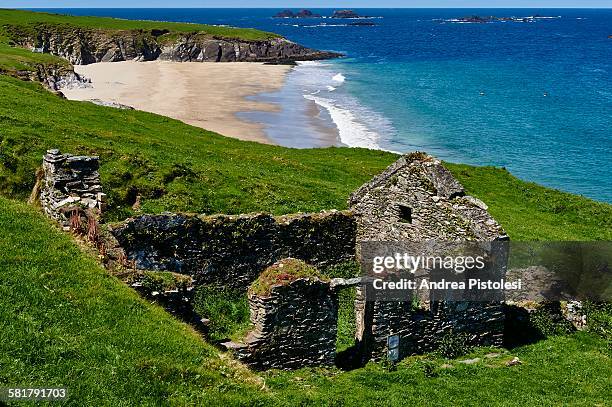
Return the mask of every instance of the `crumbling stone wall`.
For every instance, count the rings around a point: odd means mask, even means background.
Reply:
[[[293,369],[310,366],[333,366],[335,362],[338,312],[338,298],[329,281],[313,276],[296,279],[287,283],[280,283],[271,287],[269,292],[261,293],[249,291],[249,301],[253,330],[248,333],[244,343],[230,343],[224,344],[244,363],[258,370],[273,369]],[[288,260],[297,262],[294,258]]]
[[[133,260],[139,269],[172,271],[192,276],[198,285],[210,283],[225,284],[233,287],[246,289],[266,267],[283,258],[290,257],[301,259],[319,268],[354,260],[356,224],[350,212],[331,211],[317,214],[300,214],[275,217],[265,214],[230,216],[225,215],[205,216],[175,214],[145,215],[130,219],[109,229],[124,250],[129,260]]]
[[[349,199],[349,207],[355,214],[357,225],[357,251],[360,252],[360,243],[369,241],[378,242],[424,241],[451,242],[508,240],[507,236],[500,225],[490,216],[484,203],[473,197],[466,195],[463,187],[438,160],[424,153],[411,153],[401,158],[376,177],[353,193]],[[361,287],[356,300],[357,338],[365,358],[379,359],[385,357],[388,351],[387,342],[389,336],[399,335],[399,357],[433,350],[441,337],[446,333],[466,332],[472,345],[502,345],[504,324],[504,315],[502,305],[498,303],[425,301],[416,308],[410,301],[395,301],[367,300],[367,290]]]
[[[76,208],[96,210],[101,212],[105,202],[105,195],[102,191],[99,172],[99,158],[95,156],[75,156],[68,154],[62,154],[58,149],[51,149],[43,156],[43,171],[40,188],[40,202],[45,213],[50,217],[54,219],[64,226],[68,226],[69,222],[70,212]]]
[[[414,306],[408,302],[381,302],[365,303],[365,307],[370,307],[371,316],[368,325],[371,329],[367,332],[371,339],[366,355],[375,359],[384,358],[387,353],[387,338],[393,335],[399,336],[399,359],[412,355],[435,351],[441,339],[446,335],[467,334],[467,345],[476,346],[503,346],[504,318],[504,311],[502,305],[498,303],[460,302],[447,302],[437,301],[432,304],[431,309],[426,309]],[[361,298],[363,291],[359,290],[357,299]]]

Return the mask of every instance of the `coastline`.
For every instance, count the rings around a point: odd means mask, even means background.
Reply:
[[[267,65],[250,62],[202,63],[154,61],[150,62],[124,61],[75,66],[75,71],[80,75],[91,80],[91,87],[62,88],[62,92],[68,99],[82,101],[95,99],[130,106],[136,109],[158,114],[179,120],[188,124],[241,140],[271,144],[275,144],[266,134],[264,130],[265,124],[242,119],[236,114],[242,112],[279,112],[281,107],[277,104],[264,102],[250,98],[259,94],[278,91],[284,84],[291,67],[286,65]]]

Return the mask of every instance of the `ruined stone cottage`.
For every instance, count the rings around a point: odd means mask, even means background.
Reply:
[[[466,194],[463,187],[438,160],[423,153],[412,153],[401,158],[350,196],[349,205],[354,214],[357,224],[357,252],[365,242],[436,241],[443,242],[508,240],[507,236],[501,227],[487,212],[487,206],[479,200]],[[400,359],[408,355],[433,350],[442,335],[461,332],[469,334],[471,345],[502,345],[504,311],[499,303],[425,301],[418,307],[407,301],[381,301],[367,299],[367,291],[361,286],[358,290],[356,304],[357,331],[356,336],[365,358],[381,358],[388,355],[391,343],[396,353],[394,357]]]
[[[209,216],[177,214],[143,215],[107,227],[109,233],[134,267],[141,270],[170,271],[192,277],[196,285],[222,284],[245,290],[260,278],[266,268],[289,256],[318,267],[334,266],[355,259],[364,242],[439,241],[492,241],[508,239],[501,227],[488,213],[485,203],[465,194],[463,187],[439,161],[423,153],[414,153],[402,157],[370,182],[357,190],[349,199],[350,211],[332,211],[315,214],[299,214],[274,217],[264,214],[230,216],[226,215]],[[228,344],[239,358],[255,368],[289,368],[334,364],[338,312],[337,289],[358,286],[355,307],[357,327],[355,337],[362,360],[379,359],[389,354],[390,344],[398,358],[434,349],[442,336],[449,333],[466,332],[472,345],[501,345],[503,329],[503,312],[501,306],[495,303],[426,301],[416,308],[411,303],[373,300],[367,296],[364,280],[333,283],[320,278],[303,277],[274,285],[263,295],[253,291],[249,296],[253,329],[243,344]],[[97,157],[80,157],[49,150],[45,156],[40,201],[46,213],[65,226],[69,221],[67,213],[75,207],[101,210],[104,200],[99,178]]]

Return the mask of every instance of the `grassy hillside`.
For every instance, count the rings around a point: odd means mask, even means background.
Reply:
[[[468,365],[434,356],[408,358],[391,371],[378,364],[347,372],[334,369],[304,369],[293,372],[252,373],[220,354],[192,331],[106,273],[66,235],[34,209],[16,201],[0,198],[0,358],[0,387],[12,385],[68,386],[70,395],[69,405],[128,406],[169,405],[314,405],[318,406],[363,405],[397,406],[410,404],[423,405],[473,404],[488,405],[606,405],[612,396],[609,385],[612,367],[605,340],[587,333],[556,337],[511,351],[480,349],[465,358],[481,358],[478,362]],[[505,363],[516,355],[524,362],[519,366],[507,367]],[[497,353],[496,357],[484,357],[489,352]]]
[[[130,207],[140,195],[142,212],[183,211],[210,213],[237,213],[263,211],[276,214],[346,207],[347,195],[398,158],[392,154],[373,150],[340,148],[298,150],[234,140],[164,117],[136,111],[125,111],[61,99],[37,85],[0,75],[0,250],[0,387],[8,385],[68,386],[71,405],[389,405],[447,405],[450,399],[456,404],[509,405],[605,405],[610,399],[611,357],[607,340],[589,333],[552,337],[533,345],[507,350],[479,349],[464,358],[481,358],[471,365],[433,355],[407,358],[392,370],[378,363],[348,372],[332,369],[304,369],[293,372],[252,373],[221,353],[186,326],[143,299],[117,279],[108,275],[93,258],[37,211],[21,202],[29,195],[45,149],[57,147],[66,152],[101,155],[101,176],[111,209],[106,220],[121,219],[137,213]],[[503,169],[447,164],[471,194],[485,201],[513,239],[585,240],[612,239],[612,206],[520,181]],[[216,27],[46,15],[0,10],[0,24],[29,24],[43,21],[106,29],[170,29],[176,32],[203,29],[214,35]],[[36,64],[67,64],[58,58],[13,48],[0,38],[0,70],[33,70]],[[350,346],[346,339],[353,325],[340,326],[339,346]],[[524,364],[508,368],[505,363],[517,355]]]
[[[172,32],[185,33],[197,32],[219,37],[246,40],[263,40],[280,37],[279,35],[254,29],[216,26],[200,24],[150,21],[129,20],[101,17],[73,16],[20,10],[0,9],[0,25],[5,26],[9,25],[26,27],[40,24],[61,25],[92,29],[111,30],[168,30]]]
[[[206,213],[239,213],[261,211],[278,214],[302,211],[309,212],[333,208],[344,209],[349,194],[396,159],[397,155],[373,150],[341,148],[299,150],[240,141],[186,125],[178,121],[149,113],[105,108],[88,103],[63,100],[36,85],[0,75],[0,194],[25,200],[34,184],[34,175],[46,149],[56,147],[66,152],[100,155],[102,180],[112,208],[106,219],[119,219],[135,214],[131,207],[138,195],[142,195],[142,212],[183,211]],[[470,193],[485,201],[513,239],[586,240],[608,240],[612,238],[612,206],[518,180],[502,169],[448,164]]]
[[[224,393],[228,387],[248,392],[251,375],[220,359],[215,349],[205,343],[188,327],[174,320],[161,309],[151,305],[122,283],[109,275],[91,258],[81,252],[68,235],[62,233],[32,209],[23,204],[0,198],[0,354],[0,386],[9,383],[16,385],[69,386],[73,399],[83,405],[90,404],[119,405],[122,400],[130,399],[134,404],[138,399],[147,405],[164,398],[178,403],[186,397],[193,400],[200,398],[228,400]],[[235,394],[234,401],[241,398]]]
[[[67,61],[49,54],[37,54],[25,49],[12,47],[10,46],[0,38],[0,72],[7,72],[7,73],[19,71],[35,71],[37,64],[50,65],[58,65],[67,67],[71,66]]]

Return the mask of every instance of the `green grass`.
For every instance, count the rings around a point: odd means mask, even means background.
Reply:
[[[485,202],[494,218],[501,223],[513,240],[549,240],[553,241],[612,240],[612,205],[586,199],[580,196],[543,187],[537,184],[520,180],[504,169],[489,167],[474,167],[465,165],[447,164],[447,166],[464,186],[469,193]]]
[[[259,296],[268,296],[274,287],[287,285],[297,280],[305,278],[327,281],[330,279],[317,271],[317,269],[301,260],[295,259],[284,259],[269,267],[261,273],[257,279],[253,282],[249,288],[249,293],[255,294]]]
[[[479,357],[483,360],[470,366],[431,355],[406,359],[393,370],[376,363],[347,373],[336,369],[304,369],[294,372],[268,372],[257,376],[218,352],[195,333],[109,275],[90,257],[36,210],[12,199],[0,198],[0,385],[69,386],[72,405],[407,405],[473,405],[604,405],[609,403],[612,372],[609,343],[610,313],[598,310],[596,331],[609,339],[588,333],[557,336],[486,359],[489,349],[478,349],[465,358]],[[101,174],[111,207],[106,220],[122,219],[135,213],[130,207],[139,194],[143,212],[184,211],[207,213],[238,213],[262,211],[276,214],[346,208],[347,196],[398,157],[381,151],[341,148],[298,150],[234,140],[157,115],[99,107],[92,104],[62,100],[33,83],[27,83],[0,75],[0,195],[23,200],[34,186],[34,175],[46,148],[58,147],[66,152],[101,155]],[[492,214],[515,240],[611,240],[612,206],[521,181],[502,169],[447,164],[470,193],[486,202]],[[97,29],[170,29],[176,33],[204,29],[213,36],[217,27],[79,17],[69,17],[0,10],[0,23],[20,25],[35,23],[68,24]],[[31,70],[35,64],[59,64],[60,59],[6,46],[6,39],[0,39],[0,66],[13,70]],[[342,295],[338,345],[340,350],[350,346],[352,292],[348,290]],[[234,302],[215,298],[208,303],[210,315],[236,313],[241,321],[226,331],[245,329],[245,303],[234,310]],[[505,362],[517,355],[524,364],[506,368]],[[349,267],[335,272],[347,277],[353,274]]]
[[[249,317],[250,316],[247,296],[241,291],[221,286],[214,285],[198,286],[194,300],[194,310],[203,318],[209,319],[210,323],[207,326],[207,334],[209,339],[213,341],[219,341],[228,338],[236,340],[241,340],[243,335],[251,328]]]
[[[366,405],[396,406],[405,405],[508,405],[605,405],[610,401],[611,353],[604,338],[588,333],[554,337],[512,351],[479,349],[461,359],[480,357],[481,361],[469,366],[435,356],[409,357],[392,370],[374,362],[363,368],[345,372],[335,369],[303,369],[293,372],[267,372],[258,375],[248,371],[227,357],[223,357],[188,327],[172,318],[160,308],[145,301],[123,283],[106,273],[65,234],[32,207],[0,197],[0,360],[0,386],[68,386],[70,394],[68,405],[131,406],[166,405],[306,405],[321,406]],[[504,363],[518,355],[523,365],[508,368]],[[490,359],[483,356],[490,352],[501,353]]]
[[[0,42],[0,71],[8,72],[23,71],[36,71],[36,64],[49,65],[56,64],[62,66],[71,66],[68,62],[60,58],[47,54],[37,54],[25,49],[12,47],[4,43]]]
[[[141,112],[102,108],[89,103],[62,100],[34,84],[0,76],[0,193],[25,199],[34,184],[34,170],[41,165],[42,156],[47,148],[58,147],[66,152],[100,155],[102,164],[101,173],[104,187],[109,196],[109,205],[115,209],[108,215],[111,220],[134,214],[130,207],[137,195],[142,195],[143,212],[186,211],[205,213],[236,213],[262,211],[278,214],[344,207],[349,194],[397,158],[389,153],[355,149],[298,150],[236,140],[190,126],[169,118]]]
[[[120,281],[108,275],[93,259],[82,253],[70,238],[26,205],[0,198],[0,343],[0,383],[14,385],[69,386],[73,403],[81,405],[119,405],[130,399],[133,406],[141,402],[149,406],[162,399],[175,404],[184,404],[186,400],[218,400],[219,404],[239,401],[241,392],[255,391],[248,382],[255,379],[251,374],[220,359],[216,350],[201,340],[193,330],[175,320],[158,307],[148,303]],[[227,389],[236,389],[236,394],[226,394]]]
[[[489,359],[484,356],[488,353],[501,351],[483,348],[459,359],[481,358],[479,362],[469,365],[430,356],[408,358],[400,363],[395,370],[390,371],[382,365],[372,363],[364,368],[342,373],[333,371],[305,370],[292,373],[271,373],[265,381],[272,390],[283,391],[289,406],[301,403],[315,405],[362,405],[395,406],[413,405],[424,406],[471,405],[501,406],[582,405],[587,406],[606,405],[612,397],[609,384],[612,371],[612,364],[602,339],[581,333],[563,337],[554,337],[533,345],[501,353],[498,357]],[[517,355],[524,364],[508,368],[504,363]]]
[[[37,24],[59,25],[101,30],[166,30],[179,33],[200,33],[223,38],[258,41],[281,37],[276,34],[254,29],[216,26],[200,24],[153,21],[131,20],[104,17],[82,16],[74,16],[37,12],[22,10],[0,9],[0,26],[18,26],[27,28]]]
[[[277,214],[346,208],[348,195],[398,158],[395,154],[365,149],[336,148],[299,150],[230,139],[162,116],[136,111],[125,111],[97,106],[90,103],[63,100],[36,85],[0,75],[0,194],[25,200],[34,185],[35,170],[39,167],[46,149],[56,147],[71,153],[100,155],[103,186],[109,197],[110,212],[106,216],[107,220],[121,219],[135,214],[131,207],[137,195],[141,195],[141,210],[147,213],[178,211],[233,214],[262,211]],[[447,164],[471,194],[487,202],[492,213],[514,240],[612,240],[612,206],[521,181],[502,169]]]

